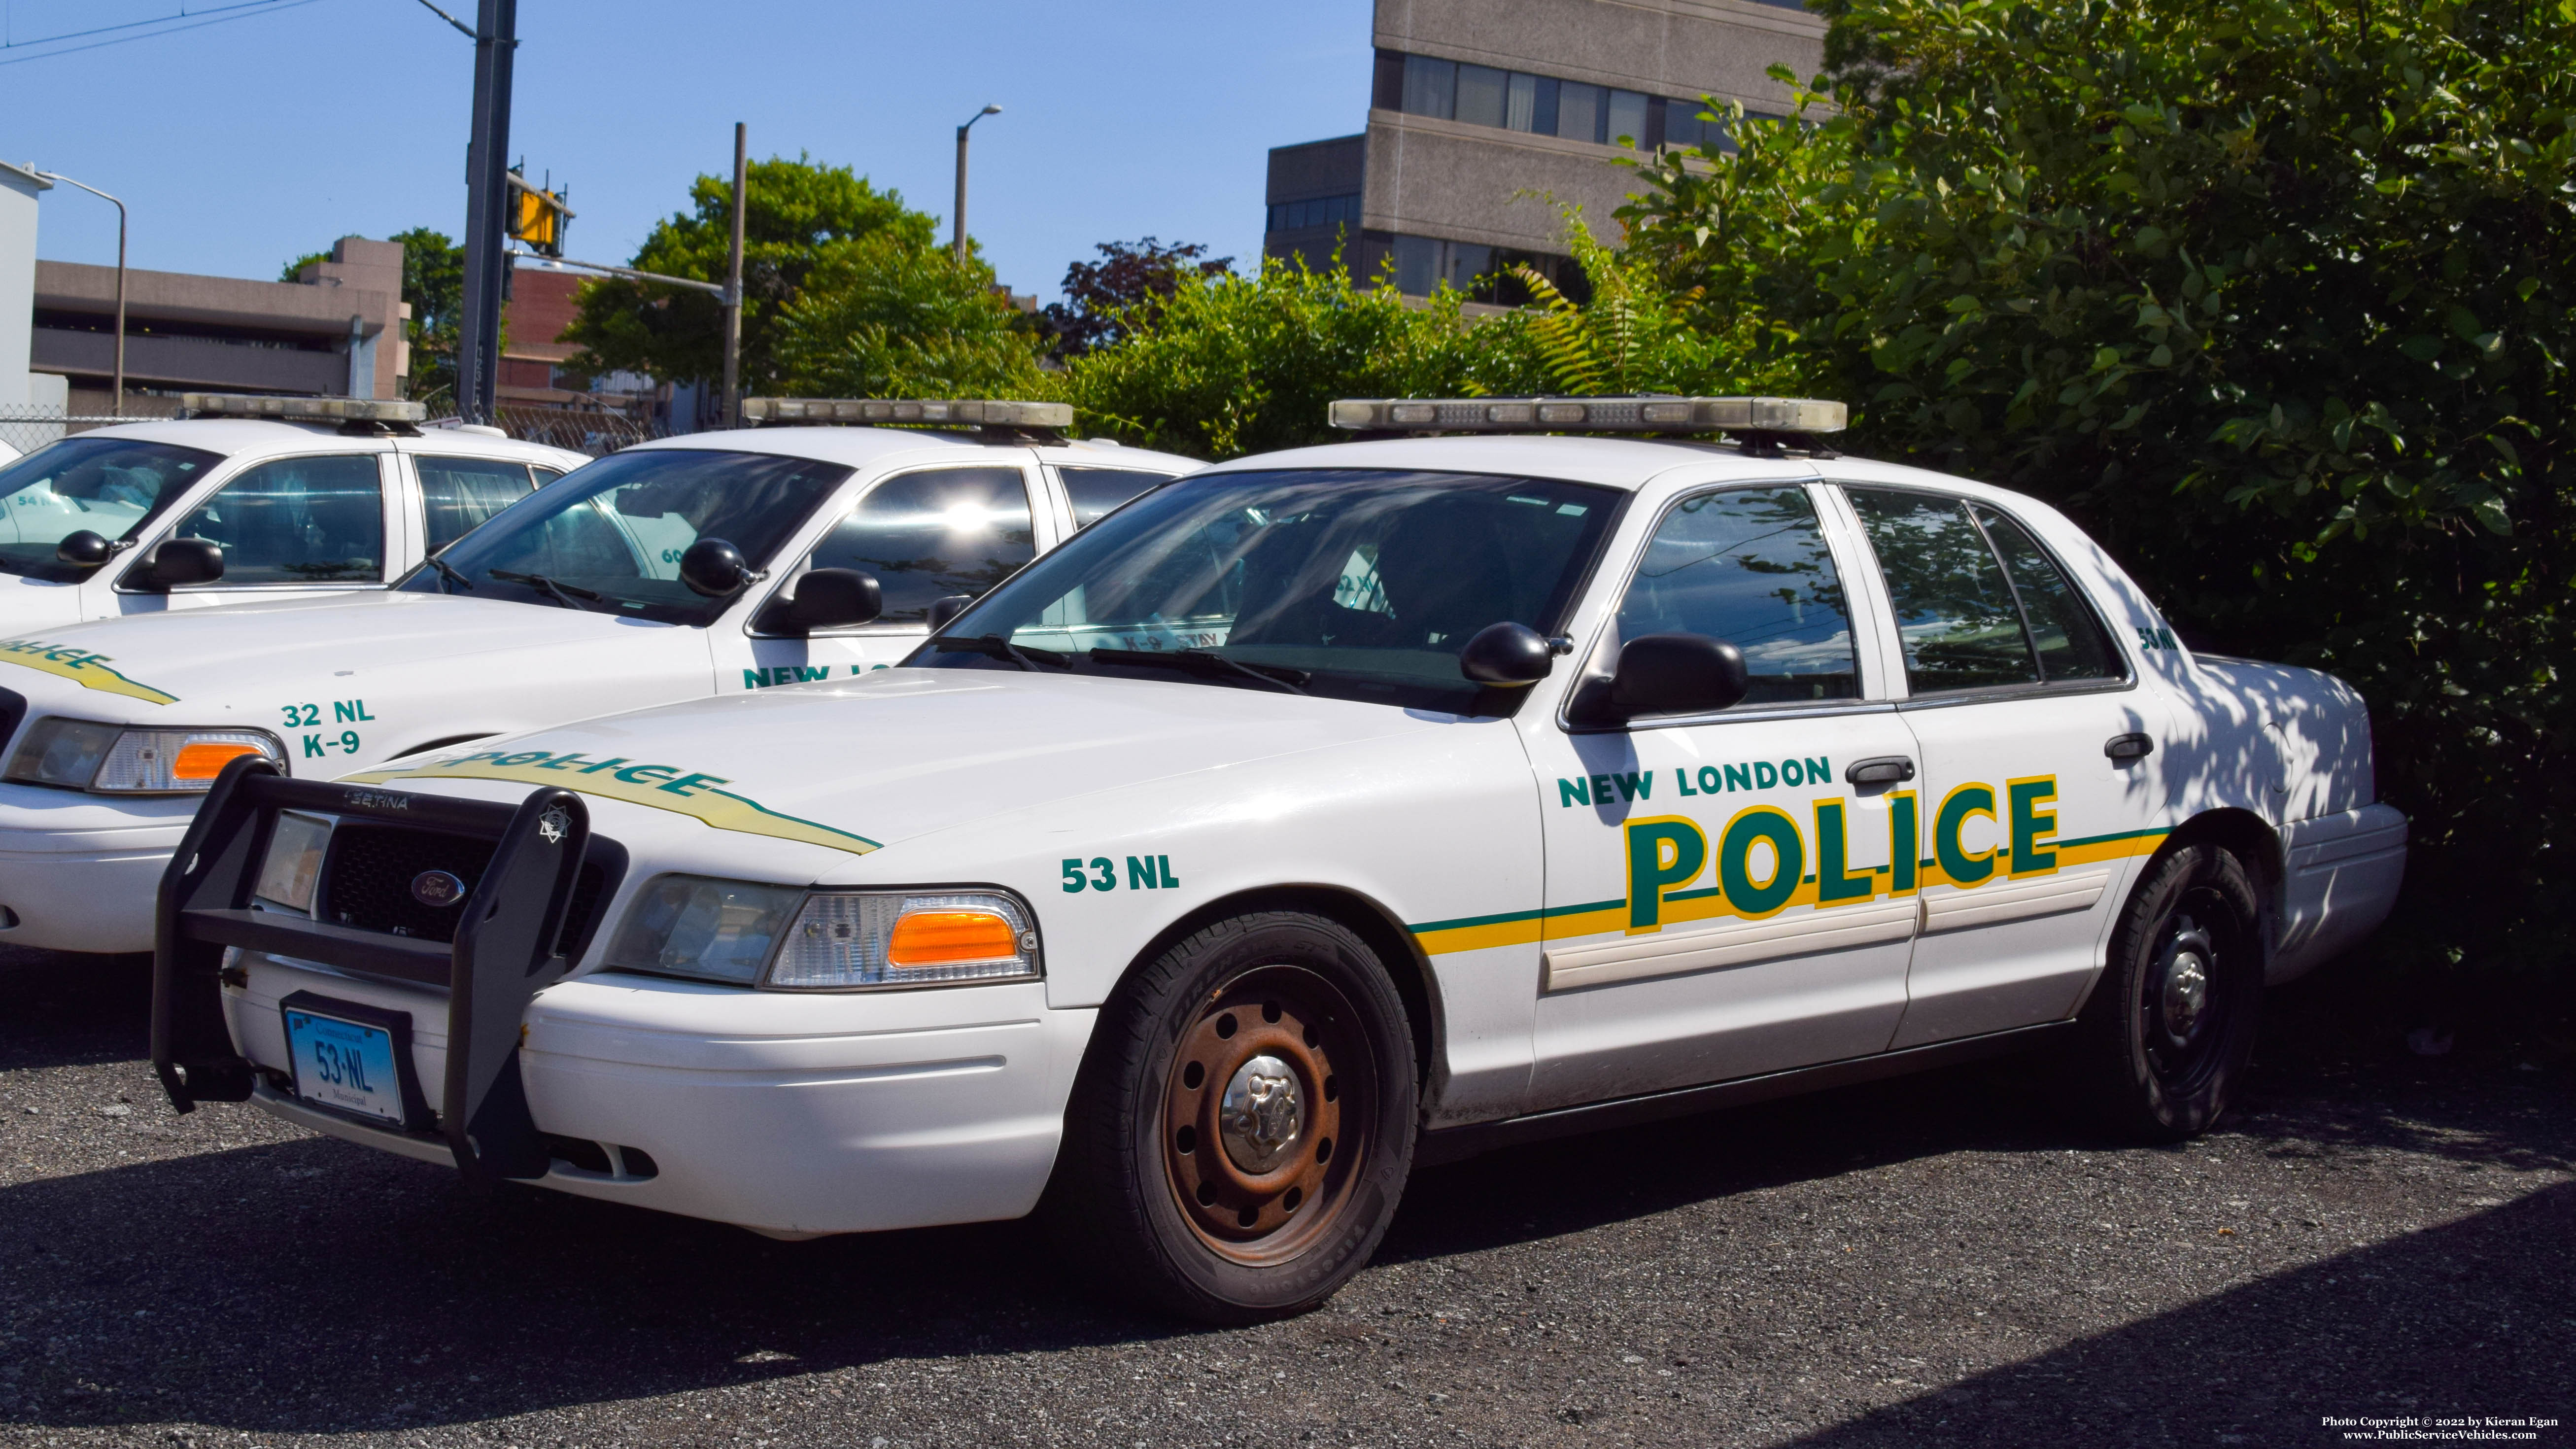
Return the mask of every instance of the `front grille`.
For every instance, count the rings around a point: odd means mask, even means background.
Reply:
[[[317,891],[318,917],[344,926],[444,943],[452,942],[463,914],[463,896],[470,896],[489,867],[498,844],[492,840],[406,827],[344,821],[334,833]],[[603,856],[621,854],[596,837],[576,879],[560,949],[576,960],[588,943],[612,876]],[[444,871],[460,880],[464,888],[456,904],[427,906],[413,895],[413,882],[429,871]]]

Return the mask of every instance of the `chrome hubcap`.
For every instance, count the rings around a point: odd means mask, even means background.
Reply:
[[[2189,1043],[2209,1012],[2214,948],[2207,934],[2185,919],[2168,947],[2156,999],[2164,1033],[2176,1047]]]
[[[1297,1145],[1304,1122],[1296,1074],[1284,1060],[1265,1053],[1246,1060],[1230,1079],[1220,1105],[1220,1132],[1227,1155],[1239,1169],[1252,1174],[1266,1173],[1277,1167]]]

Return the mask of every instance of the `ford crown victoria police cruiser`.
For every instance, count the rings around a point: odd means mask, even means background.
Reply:
[[[191,394],[185,400],[197,418],[113,425],[61,439],[0,470],[0,634],[19,634],[84,621],[250,601],[304,598],[381,587],[509,504],[589,460],[581,454],[473,430],[414,427],[425,410],[405,401]]]
[[[257,753],[293,775],[331,777],[413,751],[653,703],[848,676],[895,662],[921,642],[934,609],[952,608],[1102,512],[1196,464],[1179,457],[1055,438],[1062,404],[839,403],[841,409],[885,409],[888,421],[964,423],[963,429],[772,427],[648,442],[596,462],[516,505],[388,590],[0,634],[0,942],[74,952],[150,950],[153,891],[169,853],[224,762]],[[749,412],[833,415],[831,402],[752,400]]]
[[[1743,446],[1583,437],[1379,439],[1234,461],[1151,494],[1013,576],[893,670],[572,723],[313,783],[234,763],[162,887],[154,1055],[175,1103],[244,1098],[318,1130],[467,1171],[794,1236],[1012,1217],[1046,1204],[1109,1281],[1182,1313],[1238,1321],[1312,1306],[1367,1260],[1416,1161],[2062,1039],[2103,1110],[2134,1133],[2177,1139],[2210,1124],[2246,1063],[2262,986],[2309,969],[2382,919],[2404,866],[2404,818],[2372,800],[2368,719],[2350,689],[2309,671],[2193,655],[2103,551],[2045,505],[1972,482],[1789,446],[1840,422],[1838,407],[1766,399],[1338,404],[1346,426],[1733,432]]]

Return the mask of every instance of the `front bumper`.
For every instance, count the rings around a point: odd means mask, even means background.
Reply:
[[[62,951],[101,953],[145,952],[154,948],[154,899],[158,883],[202,796],[139,796],[121,800],[30,785],[0,784],[0,903],[17,919],[17,925],[0,929],[0,943]]]
[[[539,1186],[793,1236],[1014,1218],[1032,1210],[1053,1166],[1067,1096],[1096,1012],[1049,1010],[1042,983],[832,996],[757,992],[604,972],[551,985],[528,1006],[519,1067],[533,1121],[555,1146]],[[240,985],[224,989],[227,1020],[238,1048],[263,1075],[252,1099],[274,1114],[341,1138],[437,1163],[454,1160],[438,1137],[389,1131],[295,1099],[277,1085],[289,1066],[279,1003],[298,990],[408,1014],[417,1080],[442,1081],[448,1052],[447,994],[246,952]],[[583,1167],[567,1156],[574,1142],[597,1147]]]

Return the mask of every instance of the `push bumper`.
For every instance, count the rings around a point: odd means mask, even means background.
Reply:
[[[2401,812],[2382,803],[2360,809],[2289,824],[2282,829],[2284,857],[2281,926],[2266,981],[2277,984],[2304,974],[2359,942],[2387,918],[2402,883],[2407,852],[2408,821]]]
[[[17,924],[0,926],[0,943],[62,951],[98,953],[144,952],[153,949],[155,895],[159,881],[196,808],[199,797],[142,797],[118,803],[72,792],[22,785],[0,785],[0,902]]]

